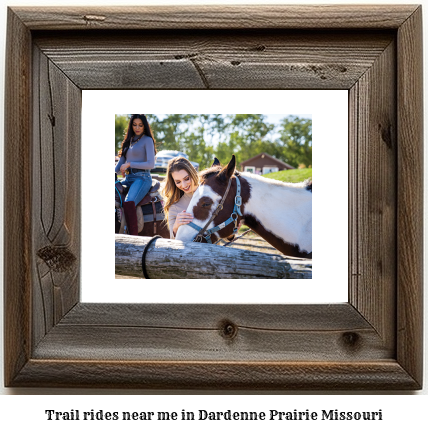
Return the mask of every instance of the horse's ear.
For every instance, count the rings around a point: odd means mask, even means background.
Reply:
[[[214,159],[214,161],[211,167],[217,166],[221,166],[221,164],[219,160],[218,160],[216,156]]]
[[[225,170],[226,174],[226,175],[228,179],[234,174],[236,166],[236,160],[235,155],[232,155],[232,157]]]
[[[232,159],[230,161],[227,166],[226,166],[218,173],[217,178],[220,182],[225,183],[227,183],[234,173],[236,164],[235,155],[232,155]]]

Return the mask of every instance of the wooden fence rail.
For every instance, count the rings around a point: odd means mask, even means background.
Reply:
[[[262,253],[226,247],[158,238],[150,245],[145,256],[145,265],[149,278],[158,279],[203,279],[207,278],[264,279],[278,278],[283,279],[312,279],[312,260],[287,259],[280,255]],[[115,275],[138,277],[143,278],[142,263],[142,256],[145,247],[151,239],[150,237],[140,237],[115,234]]]

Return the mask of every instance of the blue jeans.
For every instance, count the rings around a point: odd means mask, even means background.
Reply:
[[[149,172],[137,172],[126,176],[125,180],[120,183],[125,186],[130,186],[129,190],[125,200],[127,202],[133,201],[137,205],[144,197],[148,193],[150,189],[152,184],[152,180],[151,176]]]

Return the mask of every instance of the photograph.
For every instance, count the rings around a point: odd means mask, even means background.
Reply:
[[[424,184],[422,12],[421,5],[276,5],[76,6],[11,6],[4,16],[5,25],[3,276],[4,293],[3,380],[5,395],[76,390],[87,393],[154,393],[181,392],[235,394],[426,394],[423,335]],[[267,403],[236,399],[204,405],[202,398],[190,407],[158,399],[155,410],[172,417],[193,415],[206,418],[230,411],[266,413],[277,421],[290,410],[326,415],[326,424],[351,412],[353,418],[366,410],[394,425],[385,400],[374,397],[367,410],[363,396],[357,409],[338,398],[306,406],[305,400]],[[60,426],[47,418],[75,409],[93,419],[136,414],[137,419],[155,400],[99,404],[78,402],[61,408],[59,399],[31,421],[35,424],[43,418],[55,432]],[[115,133],[115,243],[111,210],[114,129]],[[318,190],[312,197],[312,165]],[[37,401],[33,406],[14,406],[33,410],[45,404]],[[310,277],[290,278],[291,271]],[[294,264],[310,264],[303,271]]]
[[[115,233],[123,236],[116,236],[115,262],[116,278],[141,277],[140,262],[147,245],[156,237],[171,240],[170,244],[158,248],[156,252],[158,263],[151,268],[150,277],[145,269],[144,278],[151,278],[187,278],[265,278],[312,279],[312,116],[247,114],[120,114],[115,116]],[[131,237],[146,237],[144,244]],[[203,243],[198,245],[199,255],[194,253],[196,243]],[[129,269],[134,256],[134,271]],[[179,258],[189,258],[187,263]]]

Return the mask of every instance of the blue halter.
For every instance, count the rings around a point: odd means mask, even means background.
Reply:
[[[233,211],[230,217],[224,222],[212,228],[207,230],[207,228],[217,215],[223,208],[223,204],[226,198],[230,188],[232,178],[230,178],[229,183],[224,196],[214,212],[211,218],[207,223],[204,228],[199,227],[199,226],[192,222],[188,223],[189,226],[198,231],[198,233],[193,241],[197,242],[201,242],[203,238],[207,241],[205,242],[212,244],[211,238],[211,234],[219,231],[230,224],[234,222],[235,226],[233,230],[234,235],[238,230],[238,216],[242,216],[240,208],[242,205],[241,189],[241,185],[238,176],[235,177],[237,184],[237,190],[235,198],[235,202]]]

